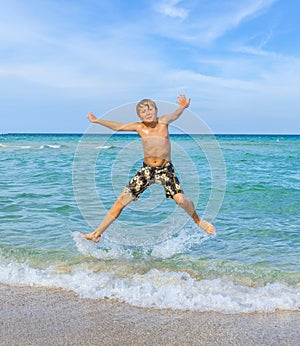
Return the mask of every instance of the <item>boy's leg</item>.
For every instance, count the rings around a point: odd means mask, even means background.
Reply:
[[[213,225],[207,221],[203,219],[199,218],[199,217],[195,209],[193,202],[182,193],[178,193],[173,196],[174,201],[190,215],[193,219],[195,223],[203,229],[209,234],[213,234],[215,233],[215,229]]]
[[[81,237],[94,242],[99,242],[102,234],[118,217],[121,213],[124,208],[132,201],[134,200],[134,197],[126,193],[122,192],[118,197],[114,204],[106,215],[101,223],[96,230],[90,233],[86,234],[80,233]]]

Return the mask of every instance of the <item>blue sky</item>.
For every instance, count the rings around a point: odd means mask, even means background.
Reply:
[[[299,22],[300,4],[299,0],[149,0],[133,1],[109,0],[5,0],[1,2],[0,23],[0,97],[1,111],[0,132],[55,132],[84,133],[89,125],[85,117],[88,111],[93,111],[99,117],[116,107],[145,98],[175,103],[178,93],[186,93],[192,100],[190,109],[206,122],[214,133],[300,133],[300,27]],[[136,115],[116,114],[116,120],[126,122]]]

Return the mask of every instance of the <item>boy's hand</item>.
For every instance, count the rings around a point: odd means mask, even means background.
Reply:
[[[88,114],[87,118],[90,122],[94,123],[97,119],[93,113],[91,112],[89,112],[89,116]]]
[[[186,99],[186,96],[184,94],[180,94],[177,99],[177,103],[181,106],[179,107],[185,108],[189,107],[190,103],[190,97],[187,101]]]

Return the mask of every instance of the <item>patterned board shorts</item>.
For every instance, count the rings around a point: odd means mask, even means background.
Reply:
[[[164,187],[165,191],[166,198],[173,198],[175,194],[179,193],[183,193],[180,183],[176,175],[173,164],[169,161],[166,165],[159,167],[153,167],[146,165],[148,164],[143,163],[143,167],[140,168],[126,186],[124,192],[133,196],[136,201],[144,191],[151,185],[155,183],[162,185]]]

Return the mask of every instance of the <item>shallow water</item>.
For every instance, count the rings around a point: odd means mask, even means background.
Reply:
[[[227,313],[284,310],[298,310],[300,306],[300,239],[299,235],[300,195],[300,136],[226,136],[172,135],[172,158],[186,195],[192,198],[200,215],[213,220],[217,234],[213,238],[197,228],[185,213],[170,200],[166,200],[162,186],[154,185],[137,201],[128,206],[117,221],[104,234],[99,245],[80,239],[77,232],[89,232],[96,227],[128,180],[141,165],[142,150],[137,136],[131,135],[27,135],[0,135],[1,188],[0,207],[0,282],[16,285],[32,285],[48,287],[59,287],[77,292],[80,296],[94,298],[108,297],[139,306],[207,311],[211,310]]]

